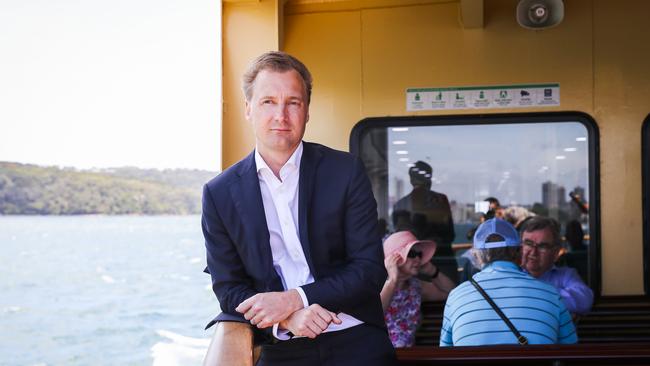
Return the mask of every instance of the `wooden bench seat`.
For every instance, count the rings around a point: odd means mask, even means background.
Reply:
[[[567,366],[572,365],[650,365],[650,301],[644,297],[598,298],[591,312],[578,320],[579,345],[543,345],[521,346],[516,345],[479,347],[438,347],[444,303],[426,303],[422,305],[423,323],[416,336],[416,347],[397,350],[399,364],[404,366],[417,365],[520,365],[532,366],[539,365]],[[219,323],[203,365],[252,365],[254,359],[258,354],[252,350],[252,333],[249,326],[239,323]]]
[[[416,347],[398,350],[399,365],[520,365],[525,363],[526,366],[543,365],[617,365],[621,364],[640,365],[650,365],[650,299],[643,296],[616,296],[614,297],[602,297],[596,300],[591,312],[579,318],[577,322],[577,329],[580,343],[576,345],[495,346],[485,347],[462,347],[442,348],[438,347],[444,307],[444,303],[439,302],[423,303],[422,307],[423,317],[422,325],[416,334]]]
[[[430,365],[524,365],[528,366],[543,365],[567,365],[650,365],[650,343],[623,343],[621,344],[588,344],[566,345],[544,345],[522,346],[515,345],[482,347],[430,347],[418,346],[396,350],[400,366]]]
[[[619,343],[628,342],[650,342],[650,298],[643,296],[612,296],[597,298],[591,312],[580,317],[577,322],[577,330],[580,343],[605,343],[614,342]],[[444,302],[427,302],[422,304],[423,322],[416,335],[416,346],[431,346],[438,345],[444,307]]]

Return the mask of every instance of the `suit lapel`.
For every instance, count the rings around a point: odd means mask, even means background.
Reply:
[[[277,275],[273,266],[273,260],[270,245],[270,240],[259,183],[258,177],[255,164],[254,153],[251,153],[242,165],[238,173],[241,179],[239,184],[230,185],[231,195],[246,231],[245,235],[240,236],[249,237],[253,239],[245,245],[250,245],[253,247],[247,248],[250,254],[257,258],[260,270],[264,273],[272,273],[274,276],[272,283],[280,283],[280,289],[275,288],[272,290],[282,290],[281,281]]]
[[[315,181],[316,169],[322,154],[313,144],[305,142],[303,144],[304,148],[300,166],[299,191],[299,234],[301,245],[312,275],[316,278],[317,274],[311,256],[310,246],[308,232],[309,234],[309,219],[308,215],[311,207]]]

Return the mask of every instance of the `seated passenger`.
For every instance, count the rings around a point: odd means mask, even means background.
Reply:
[[[537,216],[527,221],[522,228],[521,235],[523,245],[522,254],[522,267],[531,275],[540,280],[553,285],[561,295],[565,305],[572,314],[584,314],[590,311],[593,301],[593,292],[582,280],[574,268],[566,267],[556,267],[555,263],[560,255],[560,237],[559,224],[552,218]]]
[[[388,276],[381,292],[381,299],[390,338],[394,347],[409,347],[414,345],[415,337],[415,332],[420,322],[420,309],[421,301],[443,300],[454,285],[452,281],[429,262],[436,249],[436,243],[432,241],[419,241],[410,231],[402,231],[393,234],[385,240],[384,245],[385,264]],[[421,264],[426,264],[427,270],[431,271],[428,276],[429,281],[423,281],[417,278]]]
[[[512,225],[503,220],[494,218],[485,222],[477,229],[473,242],[473,251],[482,266],[482,270],[472,277],[487,294],[514,326],[515,330],[525,337],[527,344],[568,344],[577,342],[576,331],[568,311],[564,305],[558,292],[553,286],[535,279],[521,270],[518,264],[520,257],[520,237]],[[461,284],[450,293],[445,306],[439,346],[472,346],[522,343],[497,312],[469,280]]]

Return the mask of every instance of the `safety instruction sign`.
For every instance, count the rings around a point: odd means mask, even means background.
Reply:
[[[533,107],[560,106],[560,87],[558,82],[550,84],[537,84],[493,86],[430,88],[410,88],[406,90],[406,97],[407,111],[438,110],[479,109]]]

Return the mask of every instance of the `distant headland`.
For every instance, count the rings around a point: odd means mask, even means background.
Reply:
[[[129,167],[83,170],[72,168],[49,167],[0,161],[0,215],[76,215],[95,214],[118,215],[156,215],[165,214],[174,215],[197,214],[201,212],[201,201],[202,185],[218,173],[209,171],[186,169],[171,169],[163,170]]]

